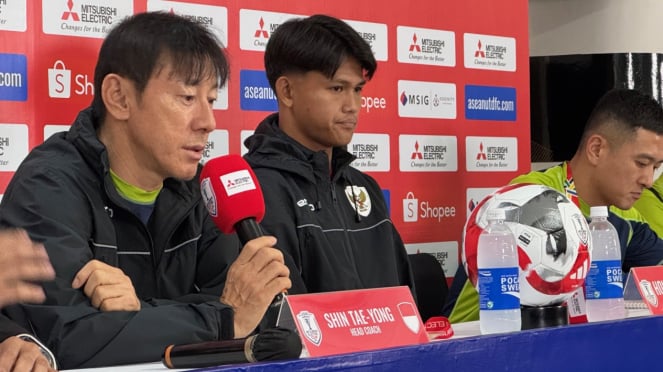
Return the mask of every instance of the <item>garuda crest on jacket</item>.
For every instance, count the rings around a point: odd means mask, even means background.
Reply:
[[[361,216],[366,217],[370,214],[371,210],[371,202],[369,194],[365,187],[352,185],[353,186],[346,186],[345,190],[345,194],[348,200],[351,205]]]

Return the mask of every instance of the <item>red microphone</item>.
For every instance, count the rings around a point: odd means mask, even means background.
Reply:
[[[228,233],[236,232],[243,246],[250,240],[263,236],[264,234],[259,224],[265,213],[265,206],[262,191],[253,171],[246,161],[239,155],[232,154],[211,159],[205,163],[200,176],[202,198],[210,216],[222,232]]]
[[[263,236],[264,233],[259,224],[265,213],[265,205],[262,191],[253,171],[246,161],[241,156],[232,154],[211,159],[204,165],[200,176],[202,197],[210,216],[221,231],[228,234],[235,231],[242,245],[253,239]],[[264,317],[264,323],[268,328],[276,325],[286,290],[280,294],[276,295]]]

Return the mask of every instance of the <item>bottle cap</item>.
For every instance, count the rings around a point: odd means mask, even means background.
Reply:
[[[486,217],[488,221],[495,220],[505,220],[506,217],[505,210],[500,208],[496,208],[492,209],[488,209],[486,213]]]
[[[590,217],[608,217],[608,207],[606,206],[594,206],[590,207]]]

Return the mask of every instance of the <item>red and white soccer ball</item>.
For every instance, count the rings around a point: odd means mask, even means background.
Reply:
[[[577,206],[561,193],[546,186],[534,184],[515,184],[502,187],[484,198],[471,213],[465,225],[463,236],[462,260],[467,274],[473,285],[477,288],[477,245],[480,234],[488,224],[486,218],[488,209],[501,208],[507,212],[505,222],[514,234],[518,246],[520,295],[521,305],[542,306],[563,303],[574,290],[582,286],[590,265],[590,237],[588,223]]]

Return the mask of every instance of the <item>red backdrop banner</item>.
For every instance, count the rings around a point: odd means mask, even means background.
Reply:
[[[97,52],[107,31],[124,16],[148,10],[165,10],[191,17],[209,26],[226,46],[232,63],[229,83],[221,90],[216,107],[217,130],[210,135],[206,158],[245,151],[242,142],[262,119],[277,106],[263,71],[263,50],[271,33],[287,18],[323,13],[345,19],[372,47],[379,63],[375,77],[365,88],[359,125],[349,150],[358,156],[354,166],[373,175],[384,189],[394,222],[411,252],[430,252],[438,258],[450,278],[458,267],[463,226],[470,209],[487,193],[530,169],[528,18],[527,0],[503,2],[477,0],[396,2],[343,0],[327,1],[282,0],[172,1],[150,0],[0,0],[0,194],[4,191],[13,173],[29,150],[57,131],[66,130],[79,111],[90,104],[93,94],[93,76]]]

